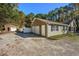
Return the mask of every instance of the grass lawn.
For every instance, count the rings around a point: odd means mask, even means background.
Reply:
[[[74,33],[67,33],[69,34],[58,35],[49,37],[49,39],[53,40],[66,39],[78,41],[79,39],[79,35],[78,35]]]

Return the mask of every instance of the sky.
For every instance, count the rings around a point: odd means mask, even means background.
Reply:
[[[18,10],[21,11],[23,11],[26,15],[32,12],[32,13],[37,14],[39,13],[46,14],[50,11],[60,7],[62,7],[66,5],[68,5],[68,3],[20,3],[18,6]]]

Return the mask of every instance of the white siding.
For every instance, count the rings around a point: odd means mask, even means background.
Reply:
[[[40,30],[39,26],[32,26],[32,32],[36,34],[40,34],[39,30]]]
[[[10,27],[10,31],[16,31],[18,29],[15,27]]]
[[[48,33],[47,31],[48,36],[47,34],[48,37],[56,35],[64,34],[67,33],[67,30],[63,31],[63,26],[58,26],[58,31],[51,31],[51,25],[48,25],[47,28]]]
[[[72,32],[76,32],[76,25],[77,27],[76,22],[75,20],[72,20],[69,25],[70,26],[69,31]]]
[[[74,21],[72,21],[69,25],[72,27],[74,27]]]
[[[58,31],[51,31],[51,25],[47,25],[47,37],[54,36],[54,35],[58,35],[67,33],[67,30],[63,31],[63,26],[58,26]],[[40,28],[39,26],[32,26],[32,32],[38,34],[40,34],[40,30],[39,32]],[[41,25],[42,29],[41,27],[41,35],[44,36],[45,36],[45,32],[46,28],[45,30],[45,25]]]
[[[73,27],[76,26],[76,21],[74,20],[70,22],[69,26]]]
[[[42,30],[42,36],[45,36],[45,25],[40,26],[43,28],[41,28]]]
[[[23,33],[30,33],[31,32],[31,28],[25,28],[24,26],[23,31]]]

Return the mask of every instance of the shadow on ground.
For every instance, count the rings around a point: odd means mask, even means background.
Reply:
[[[15,34],[23,38],[34,37],[40,37],[42,36],[32,33],[28,33],[16,32]]]

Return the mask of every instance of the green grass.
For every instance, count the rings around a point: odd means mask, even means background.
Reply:
[[[48,38],[52,40],[57,40],[61,39],[67,35],[64,34],[62,35],[57,35],[49,37]]]
[[[69,34],[58,35],[49,37],[49,39],[54,40],[66,39],[73,40],[78,40],[79,38],[79,36],[77,34],[71,33],[67,33]]]
[[[73,33],[69,33],[67,36],[69,40],[78,41],[79,41],[79,35]]]

